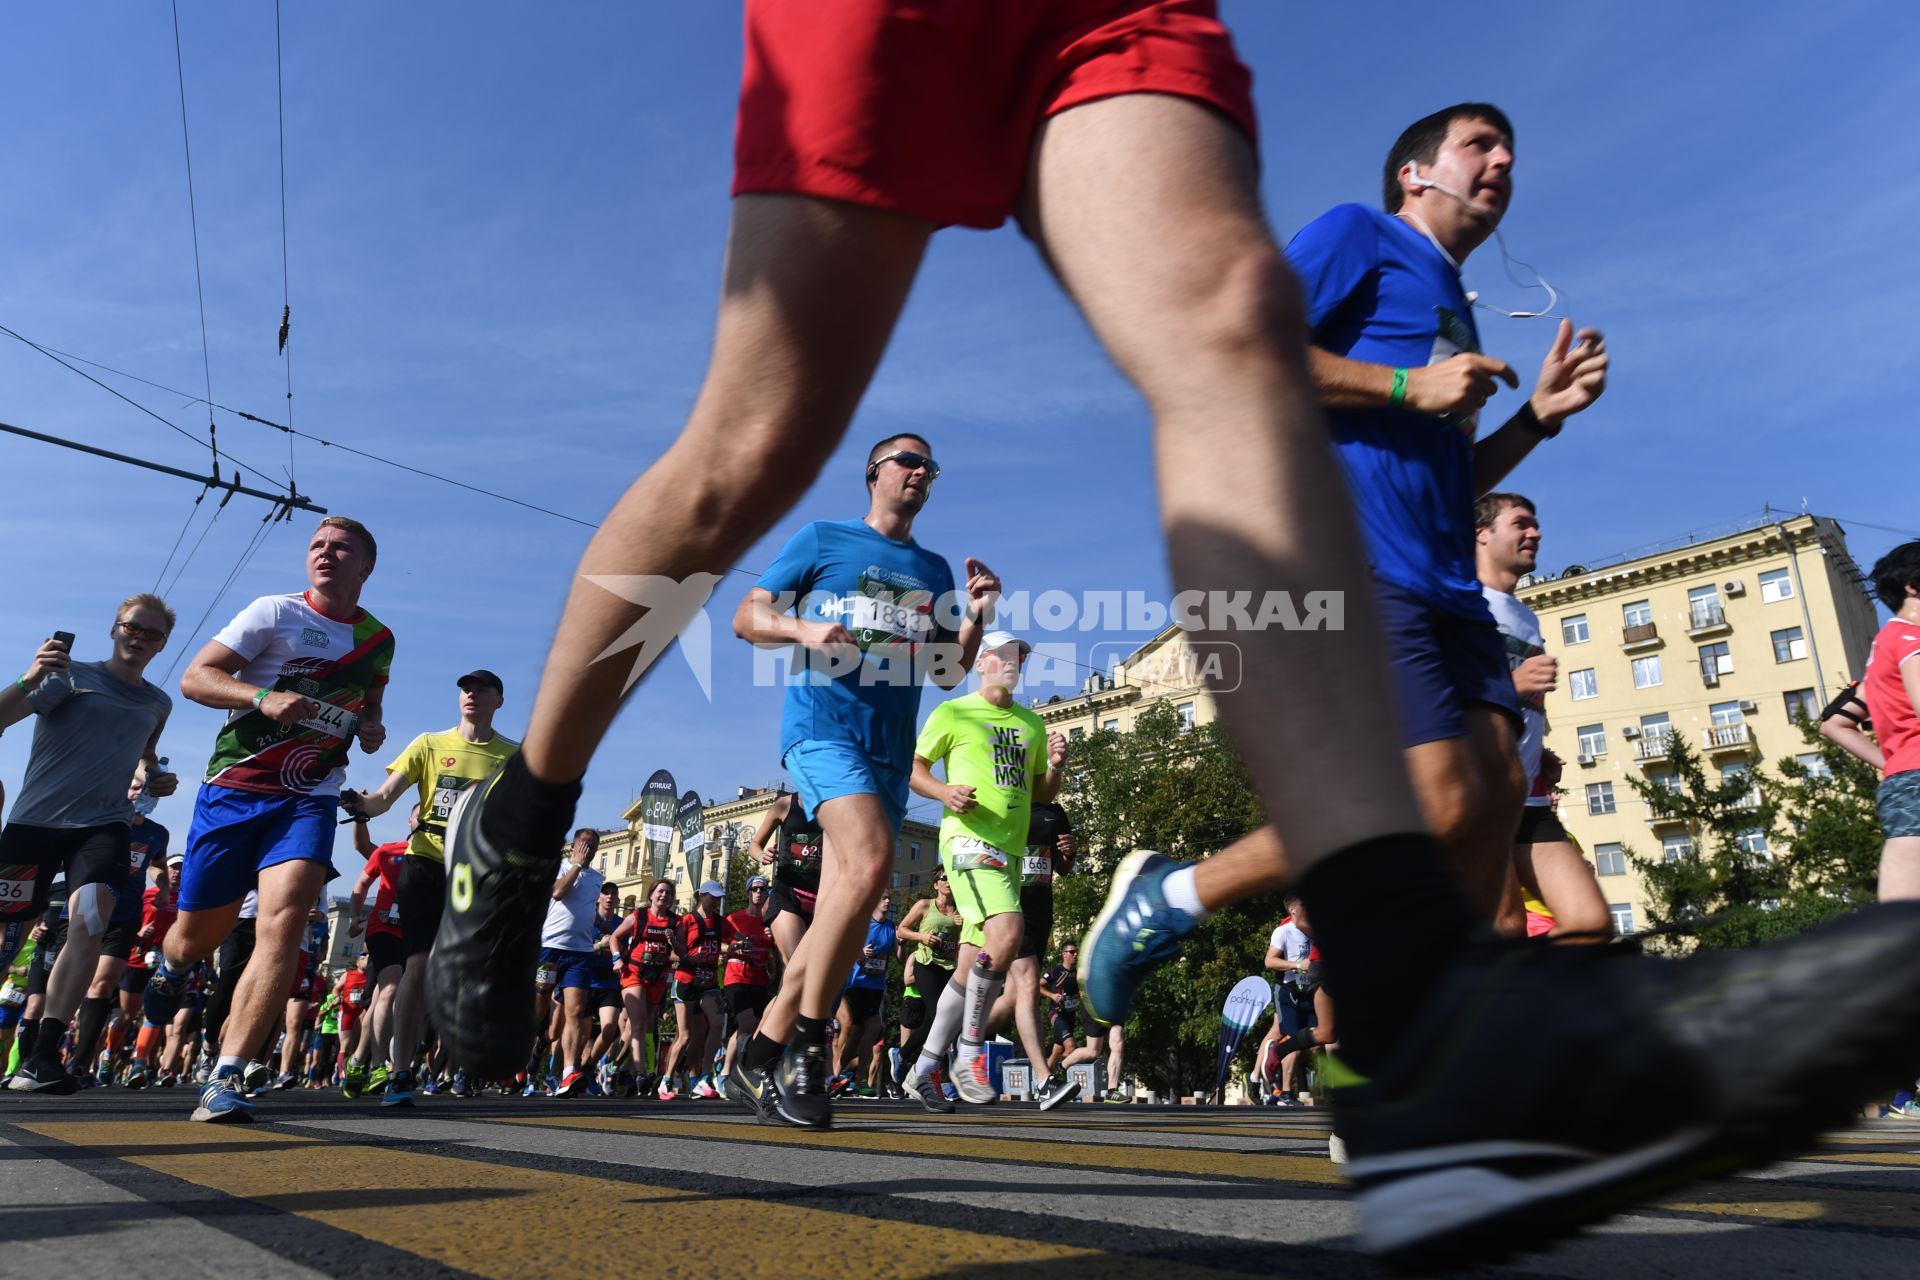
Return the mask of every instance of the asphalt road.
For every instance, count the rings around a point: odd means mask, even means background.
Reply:
[[[306,1276],[689,1277],[827,1278],[1061,1276],[1171,1280],[1208,1276],[1362,1277],[1376,1270],[1352,1248],[1352,1222],[1319,1113],[1070,1105],[1054,1117],[1008,1105],[941,1118],[895,1104],[845,1103],[828,1135],[757,1125],[729,1104],[433,1098],[404,1113],[320,1093],[272,1094],[254,1126],[190,1125],[191,1092],[98,1090],[63,1099],[0,1094],[0,1276],[156,1275],[254,1280]],[[1496,1274],[1587,1277],[1920,1276],[1920,1123],[1882,1119],[1832,1137],[1807,1158],[1752,1176],[1705,1185]]]

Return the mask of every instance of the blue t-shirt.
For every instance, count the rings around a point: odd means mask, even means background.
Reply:
[[[146,819],[130,827],[130,863],[127,878],[116,899],[111,922],[122,923],[139,920],[142,912],[143,893],[150,870],[156,865],[164,866],[169,840],[168,829],[150,819]]]
[[[1490,619],[1475,572],[1472,459],[1477,421],[1450,422],[1400,409],[1332,408],[1325,412],[1351,489],[1375,576],[1436,607],[1465,618]],[[1477,330],[1457,271],[1418,228],[1367,205],[1339,205],[1302,229],[1290,243],[1287,254],[1305,289],[1313,345],[1337,355],[1389,367],[1422,367],[1480,347]]]
[[[949,564],[912,542],[897,542],[882,536],[861,520],[812,522],[796,533],[758,582],[782,608],[794,608],[805,621],[837,621],[853,632],[864,655],[858,668],[836,676],[808,667],[798,646],[788,682],[782,721],[781,756],[805,740],[843,742],[858,746],[873,762],[904,773],[910,771],[923,668],[930,643],[954,641],[965,601],[956,599]]]
[[[884,987],[897,933],[897,926],[891,921],[870,921],[865,944],[872,951],[872,955],[856,957],[855,966],[848,986],[871,989]]]

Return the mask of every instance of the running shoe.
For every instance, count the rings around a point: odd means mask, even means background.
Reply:
[[[680,1095],[673,1087],[673,1082],[671,1078],[665,1078],[660,1081],[656,1094],[657,1099],[664,1102],[677,1101]]]
[[[533,1078],[528,1078],[518,1091],[520,1097],[533,1097],[540,1096],[542,1092],[540,1085]]]
[[[158,1088],[174,1088],[178,1083],[179,1078],[174,1072],[166,1072],[160,1076],[156,1083]]]
[[[382,1107],[412,1107],[414,1103],[411,1072],[400,1071],[392,1073],[387,1082],[381,1102]]]
[[[454,1072],[450,1090],[453,1096],[463,1098],[470,1098],[475,1096],[475,1091],[465,1070],[461,1069]]]
[[[51,1095],[68,1095],[76,1092],[80,1085],[59,1062],[48,1063],[36,1057],[28,1057],[21,1060],[18,1068],[6,1085],[10,1091],[33,1092]]]
[[[1276,1098],[1274,1105],[1281,1108],[1297,1109],[1303,1106],[1295,1096],[1282,1094]]]
[[[1123,1105],[1132,1102],[1132,1093],[1128,1090],[1117,1086],[1108,1090],[1102,1100],[1109,1104]]]
[[[1106,904],[1081,943],[1078,976],[1083,1005],[1097,1021],[1111,1025],[1125,1020],[1138,987],[1152,972],[1178,955],[1180,942],[1197,927],[1191,915],[1166,903],[1161,889],[1166,876],[1185,864],[1153,852],[1141,850],[1128,854],[1115,871]]]
[[[1330,1134],[1328,1150],[1329,1159],[1332,1164],[1343,1166],[1349,1163],[1349,1159],[1346,1144],[1337,1134]]]
[[[889,1079],[897,1085],[903,1081],[908,1065],[904,1060],[899,1047],[889,1047],[888,1052]]]
[[[1350,1150],[1363,1245],[1390,1264],[1438,1268],[1488,1261],[1529,1249],[1694,1180],[1769,1163],[1806,1149],[1822,1132],[1848,1124],[1860,1102],[1912,1070],[1912,1038],[1920,1020],[1920,902],[1877,905],[1770,946],[1667,960],[1609,947],[1541,947],[1492,942],[1475,945],[1451,966],[1371,1080],[1334,1079],[1334,1128]]]
[[[372,1069],[368,1075],[364,1091],[367,1095],[374,1095],[383,1094],[388,1088],[391,1078],[390,1066],[383,1064]]]
[[[758,1115],[769,1074],[765,1069],[752,1070],[744,1065],[745,1055],[743,1051],[736,1054],[733,1066],[727,1077],[728,1088],[725,1097]]]
[[[262,1093],[271,1085],[274,1077],[270,1068],[261,1062],[255,1061],[248,1064],[241,1076],[242,1085],[245,1092],[251,1095]]]
[[[1920,1120],[1920,1101],[1910,1099],[1896,1107],[1889,1107],[1885,1114],[1890,1117],[1911,1120]]]
[[[939,1081],[943,1096],[950,1102],[957,1103],[960,1099],[959,1091],[944,1071],[939,1074]]]
[[[844,1072],[829,1077],[827,1084],[827,1093],[830,1098],[842,1096],[853,1088],[854,1082],[852,1075]]]
[[[535,1036],[533,982],[542,931],[560,856],[557,850],[534,854],[494,848],[482,835],[482,812],[500,775],[497,771],[484,782],[463,789],[447,821],[444,847],[449,893],[428,963],[429,1015],[454,1063],[483,1074],[506,1073],[521,1065]]]
[[[243,1084],[238,1074],[230,1072],[217,1077],[206,1086],[201,1095],[198,1106],[191,1116],[192,1121],[208,1123],[251,1123],[255,1118],[253,1104],[246,1099],[243,1093]]]
[[[123,1087],[130,1090],[138,1090],[146,1087],[150,1079],[148,1069],[145,1063],[136,1059],[130,1063],[122,1083]]]
[[[177,1013],[183,998],[185,978],[176,979],[168,977],[160,966],[156,964],[144,989],[142,1008],[144,1020],[157,1027],[168,1027]]]
[[[983,1049],[971,1058],[960,1058],[955,1061],[952,1082],[962,1100],[975,1105],[985,1105],[997,1102],[998,1094],[992,1083],[988,1058]]]
[[[950,1114],[956,1111],[956,1104],[947,1097],[943,1087],[942,1073],[937,1070],[927,1077],[922,1077],[916,1067],[908,1073],[903,1085],[908,1095],[919,1098],[926,1111],[937,1114]]]
[[[368,1082],[368,1069],[365,1063],[350,1059],[345,1069],[341,1085],[342,1096],[348,1099],[358,1098],[365,1090]]]
[[[728,1095],[728,1089],[727,1078],[725,1074],[719,1074],[709,1079],[717,1097],[724,1100]]]
[[[584,1092],[589,1081],[585,1071],[576,1067],[564,1074],[553,1096],[560,1097],[575,1097]]]
[[[277,1090],[287,1090],[295,1087],[297,1077],[292,1073],[282,1073],[275,1079],[273,1087]]]
[[[690,1093],[695,1098],[705,1100],[717,1099],[721,1096],[708,1078],[703,1076],[693,1084]]]
[[[419,1092],[426,1096],[436,1096],[443,1090],[439,1078],[428,1074],[423,1080]]]
[[[1069,1076],[1064,1072],[1055,1072],[1044,1083],[1037,1095],[1039,1111],[1048,1112],[1069,1101],[1078,1095],[1081,1086],[1078,1079]]]
[[[798,1127],[824,1130],[831,1128],[831,1109],[826,1092],[828,1058],[824,1043],[788,1047],[771,1073],[774,1114],[783,1122]]]

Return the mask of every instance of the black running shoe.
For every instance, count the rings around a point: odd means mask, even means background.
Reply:
[[[20,1061],[18,1069],[6,1084],[10,1091],[32,1092],[50,1095],[69,1095],[78,1091],[79,1084],[59,1062],[47,1062],[34,1055]]]
[[[500,775],[498,770],[484,782],[465,788],[450,814],[445,837],[446,902],[428,964],[429,1016],[454,1064],[480,1075],[505,1075],[521,1068],[534,1037],[534,980],[540,938],[560,857],[558,849],[535,854],[493,848],[482,835],[481,812]]]
[[[781,1121],[797,1127],[825,1130],[831,1128],[831,1108],[826,1091],[826,1082],[830,1071],[825,1045],[790,1046],[769,1074],[774,1100],[774,1112]]]
[[[764,1068],[751,1070],[744,1064],[745,1052],[735,1052],[733,1063],[726,1076],[727,1087],[725,1096],[755,1115],[759,1115],[770,1072]]]
[[[1439,983],[1419,1018],[1400,1038],[1401,1049],[1371,1080],[1334,1088],[1335,1127],[1350,1153],[1364,1247],[1398,1268],[1426,1270],[1489,1261],[1545,1243],[1685,1183],[1771,1162],[1808,1148],[1823,1131],[1848,1124],[1864,1099],[1910,1075],[1920,1016],[1920,902],[1875,906],[1801,936],[1759,948],[1668,961],[1613,948],[1490,944],[1471,950]]]
[[[1037,1099],[1039,1110],[1046,1113],[1075,1098],[1080,1093],[1080,1081],[1063,1072],[1056,1072],[1047,1079],[1038,1092]]]

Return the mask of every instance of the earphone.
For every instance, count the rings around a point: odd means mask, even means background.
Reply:
[[[1510,255],[1496,221],[1491,228],[1503,257],[1503,266],[1511,282],[1523,289],[1545,289],[1549,297],[1544,307],[1533,311],[1511,311],[1480,301],[1478,291],[1469,289],[1465,293],[1468,303],[1510,318],[1552,318],[1559,298],[1557,291],[1537,269]],[[1421,175],[1418,162],[1408,161],[1407,183],[1411,188],[1437,190],[1459,202],[1477,215],[1484,216],[1463,193],[1436,180]],[[1421,218],[1403,209],[1400,214],[1422,232],[1465,283],[1464,269],[1439,242]],[[1536,281],[1529,285],[1517,278],[1512,269],[1517,265],[1533,273]]]

